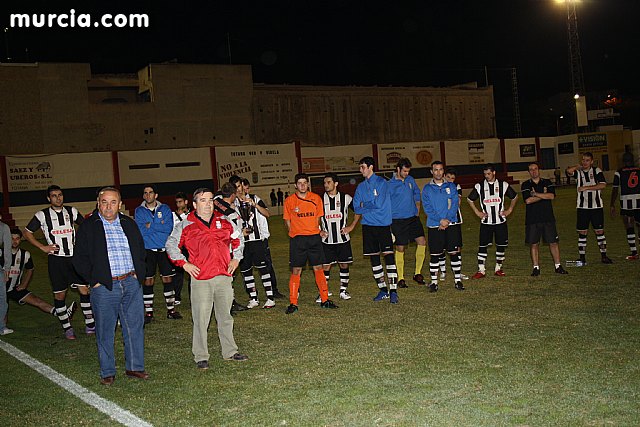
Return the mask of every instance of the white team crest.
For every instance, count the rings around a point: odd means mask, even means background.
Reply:
[[[446,193],[449,194],[451,193],[450,187],[449,189],[447,186],[446,191]]]
[[[218,220],[216,220],[216,227],[217,229],[221,229],[222,227],[221,222]]]
[[[300,211],[299,207],[296,206],[293,210],[293,211],[297,213],[298,212]]]
[[[159,211],[157,214],[158,218],[161,219],[162,217],[162,212]]]
[[[377,189],[374,189],[373,192],[374,196],[378,196],[378,194]]]

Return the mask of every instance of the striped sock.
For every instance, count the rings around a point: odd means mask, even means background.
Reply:
[[[257,293],[255,285],[255,279],[252,273],[252,270],[249,270],[245,272],[242,272],[243,277],[245,286],[245,288],[251,299],[255,300],[259,299],[257,297]]]
[[[637,255],[636,238],[635,231],[633,227],[629,227],[631,228],[627,228],[626,233],[627,231],[627,239],[629,247],[630,247],[631,255]]]
[[[153,316],[153,304],[154,296],[153,285],[148,286],[144,284],[143,289],[143,296],[145,311],[145,315],[148,316]]]
[[[370,261],[372,269],[374,279],[376,283],[380,290],[388,291],[387,286],[384,280],[384,271],[381,262],[380,255],[374,255],[370,257]]]
[[[348,287],[349,283],[350,275],[350,271],[348,267],[346,268],[340,268],[340,292],[346,291]]]
[[[61,300],[54,299],[54,304],[56,312],[56,315],[58,318],[64,331],[66,331],[71,328],[70,320],[68,316],[66,304],[64,300],[60,301]]]
[[[94,317],[92,311],[90,300],[90,295],[84,295],[80,294],[80,304],[83,314],[85,322],[86,327],[91,328],[95,328],[95,322]]]
[[[168,282],[170,283],[163,283],[163,290],[166,306],[166,307],[169,312],[174,311],[175,307],[174,308],[175,300],[175,293],[174,286],[172,282]]]
[[[441,257],[442,254],[431,254],[429,268],[430,266],[430,273],[431,283],[433,284],[437,284],[438,280],[438,274]]]
[[[395,258],[393,253],[384,256],[385,260],[387,277],[389,282],[389,288],[391,292],[397,291],[398,274],[396,265],[395,264]]]
[[[271,281],[271,276],[268,269],[266,268],[261,268],[263,269],[258,269],[261,275],[261,280],[263,287],[264,287],[267,299],[274,300],[273,291]],[[256,300],[257,298],[257,292],[256,294]]]
[[[477,257],[478,261],[478,270],[483,273],[485,272],[485,265],[487,257],[487,246],[479,246]]]
[[[460,257],[458,253],[450,253],[450,262],[452,270],[454,274],[454,280],[456,283],[461,281],[461,261]]]
[[[584,258],[586,254],[587,236],[586,234],[580,234],[579,232],[578,241],[578,251],[581,258]]]
[[[605,233],[601,234],[598,234],[596,235],[597,241],[601,254],[606,254],[607,249],[606,248],[606,238],[604,234]]]

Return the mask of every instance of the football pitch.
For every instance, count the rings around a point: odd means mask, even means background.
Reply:
[[[251,358],[241,363],[221,360],[214,319],[210,329],[210,370],[197,370],[191,354],[191,316],[186,287],[183,291],[182,320],[166,320],[160,281],[155,286],[156,320],[145,329],[146,369],[152,376],[147,382],[125,378],[122,344],[116,341],[117,375],[113,387],[100,386],[95,338],[84,335],[81,311],[72,320],[79,339],[66,342],[57,318],[10,302],[8,324],[16,333],[0,338],[68,378],[149,423],[157,426],[268,425],[394,426],[399,425],[485,426],[508,425],[640,425],[640,261],[626,261],[629,250],[620,218],[611,219],[605,208],[605,229],[612,266],[601,264],[594,234],[589,232],[586,267],[567,267],[569,275],[555,275],[547,245],[540,248],[541,277],[531,277],[529,250],[524,244],[524,205],[521,199],[509,221],[510,240],[504,267],[507,276],[465,281],[466,291],[454,290],[451,270],[437,294],[408,280],[409,288],[399,290],[400,304],[371,301],[377,292],[368,260],[363,256],[360,226],[352,234],[354,258],[349,289],[351,301],[338,300],[338,271],[334,268],[329,286],[338,310],[321,309],[315,302],[317,291],[310,271],[303,271],[299,312],[285,316],[286,300],[278,300],[276,308],[245,311],[235,315],[235,337],[241,351]],[[80,425],[115,425],[115,421],[14,358],[0,350],[0,419],[5,426]],[[575,223],[575,187],[559,189],[554,203],[563,261],[577,259]],[[280,290],[288,295],[288,238],[280,215],[270,218],[271,244]],[[463,273],[471,276],[477,269],[476,257],[479,223],[463,199]],[[30,289],[51,303],[45,255],[23,243],[34,254],[35,272]],[[413,274],[415,245],[410,246],[405,257],[405,275],[410,279]],[[236,276],[236,298],[243,304],[248,298]],[[495,247],[490,248],[486,271],[493,272]],[[67,299],[80,302],[77,292],[71,290]],[[611,188],[602,193],[607,206]],[[264,302],[264,292],[258,283],[259,298]],[[428,256],[422,273],[428,277]]]

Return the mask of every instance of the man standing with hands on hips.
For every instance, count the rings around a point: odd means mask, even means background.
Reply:
[[[76,241],[76,253],[73,259],[73,265],[78,273],[91,287],[91,301],[95,316],[97,345],[101,379],[100,384],[108,386],[114,383],[116,372],[114,345],[116,324],[119,318],[122,329],[125,357],[125,373],[127,377],[147,380],[149,376],[144,367],[144,306],[141,286],[144,280],[146,267],[145,260],[145,250],[142,236],[134,220],[120,213],[121,197],[119,190],[112,187],[104,187],[98,194],[98,209],[78,229]]]

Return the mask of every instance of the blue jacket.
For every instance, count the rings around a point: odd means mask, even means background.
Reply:
[[[143,238],[145,249],[164,249],[167,239],[173,230],[173,215],[168,205],[156,201],[157,205],[154,213],[145,206],[144,200],[142,204],[135,209],[135,221],[139,228]],[[147,228],[146,226],[147,222],[151,225]]]
[[[459,206],[459,199],[456,184],[446,181],[441,185],[437,185],[432,180],[423,187],[422,196],[422,202],[423,208],[427,216],[427,220],[426,224],[428,228],[435,228],[439,226],[441,219],[447,219],[454,224],[457,219],[457,214]]]
[[[362,215],[361,223],[364,225],[379,226],[389,226],[392,222],[392,217],[391,204],[387,181],[383,178],[375,174],[358,185],[353,200],[354,213]]]
[[[404,181],[400,179],[394,174],[392,178],[388,181],[389,190],[392,207],[392,219],[404,219],[418,216],[418,210],[416,203],[421,201],[420,190],[414,178],[409,175]]]

